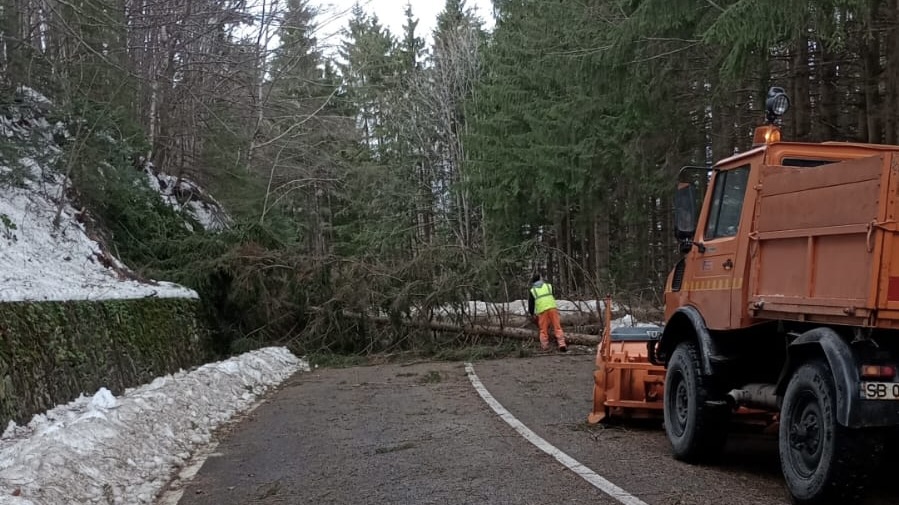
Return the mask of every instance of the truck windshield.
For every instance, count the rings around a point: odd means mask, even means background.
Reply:
[[[705,235],[705,240],[710,240],[718,238],[737,236],[749,172],[749,164],[735,169],[720,172],[717,176],[713,193]]]

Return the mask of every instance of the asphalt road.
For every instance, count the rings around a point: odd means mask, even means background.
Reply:
[[[462,363],[431,363],[408,366],[397,365],[343,369],[321,369],[292,378],[265,403],[224,434],[220,444],[193,480],[185,484],[179,505],[315,503],[418,504],[537,504],[584,503],[610,505],[618,503],[530,444],[499,418],[472,388]],[[689,466],[672,460],[659,422],[606,427],[585,425],[591,402],[593,355],[584,354],[501,360],[475,363],[475,371],[492,395],[530,429],[589,468],[650,505],[781,505],[789,503],[780,473],[775,439],[764,435],[734,435],[721,464],[711,467]],[[870,505],[899,504],[899,492],[888,483],[873,492]]]

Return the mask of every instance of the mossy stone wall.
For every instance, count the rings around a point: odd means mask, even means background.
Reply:
[[[198,300],[145,298],[131,300],[0,303],[0,429],[0,433],[10,419],[20,423],[27,422],[35,414],[75,399],[81,394],[91,395],[102,386],[117,394],[130,387],[151,381],[155,377],[199,364],[208,358],[206,333],[198,323],[197,313],[199,304]]]

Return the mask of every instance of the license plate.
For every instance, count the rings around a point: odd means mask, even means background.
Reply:
[[[874,400],[899,400],[899,383],[871,382],[861,382],[861,395],[863,399]]]

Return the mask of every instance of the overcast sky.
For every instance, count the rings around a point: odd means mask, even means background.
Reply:
[[[368,14],[376,14],[379,20],[398,36],[402,33],[402,27],[405,21],[404,12],[407,1],[411,4],[414,16],[419,19],[418,32],[424,39],[430,39],[430,35],[435,26],[437,16],[444,6],[444,1],[440,0],[358,0]],[[350,11],[357,0],[320,0],[322,6],[319,21],[319,28],[318,39],[326,45],[333,46],[340,44],[339,32],[345,27],[350,16]],[[491,0],[467,0],[466,5],[475,10],[476,14],[485,21],[485,28],[492,29],[493,25]]]

